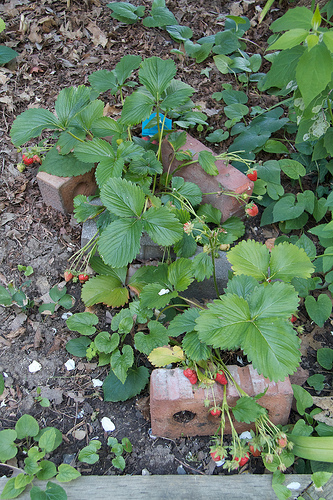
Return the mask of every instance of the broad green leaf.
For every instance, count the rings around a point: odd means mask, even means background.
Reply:
[[[235,294],[242,298],[247,299],[249,295],[253,290],[253,289],[259,285],[258,281],[254,277],[240,274],[242,275],[233,276],[233,277],[230,281],[229,279],[227,287],[224,292],[228,293]]]
[[[226,55],[221,54],[213,57],[215,64],[217,68],[222,74],[226,74],[229,73],[229,70],[233,62],[231,58],[226,56]]]
[[[168,25],[167,27],[166,25],[166,30],[169,34],[173,40],[180,43],[192,38],[193,34],[192,30],[188,26],[174,25]]]
[[[14,120],[10,133],[13,144],[18,147],[29,141],[32,138],[40,136],[43,130],[48,129],[59,129],[59,123],[56,117],[48,110],[40,108],[32,108],[25,111]]]
[[[177,208],[181,208],[182,204],[179,200],[179,195],[180,195],[189,201],[193,207],[194,206],[199,205],[202,200],[202,194],[201,190],[197,184],[190,182],[186,182],[180,177],[175,176],[172,180],[172,191],[167,197],[169,196],[170,200]]]
[[[224,112],[227,117],[232,120],[233,119],[240,121],[243,117],[249,113],[249,109],[246,105],[238,103],[235,103],[224,107]]]
[[[313,260],[316,256],[316,247],[315,245],[310,238],[309,238],[303,233],[301,237],[296,241],[295,245],[300,248],[303,248],[310,260]]]
[[[142,22],[145,27],[163,27],[177,24],[177,20],[169,9],[165,7],[156,7],[151,10],[151,16],[146,17]]]
[[[223,100],[227,106],[230,105],[238,103],[241,104],[246,104],[248,101],[248,97],[245,92],[241,91],[237,91],[232,89],[226,89],[228,90],[224,90],[221,92],[221,96]]]
[[[194,331],[189,331],[191,332],[186,333],[183,339],[182,344],[183,349],[187,357],[194,361],[198,362],[208,359],[211,355],[211,350],[205,343],[201,342],[199,338],[198,333]]]
[[[41,460],[43,461],[39,462],[40,470],[37,472],[36,477],[41,480],[46,480],[50,479],[56,475],[57,473],[57,469],[54,463],[48,460]]]
[[[211,277],[213,273],[213,266],[211,256],[207,253],[202,251],[196,255],[193,259],[193,271],[195,279],[200,282]]]
[[[220,210],[214,207],[210,204],[203,204],[198,207],[197,213],[200,217],[204,216],[205,218],[205,222],[210,222],[215,224],[218,225],[221,223],[221,219],[222,215]]]
[[[143,16],[145,8],[141,6],[137,7],[129,2],[112,2],[106,5],[112,10],[111,16],[121,22],[128,24],[132,24],[136,22],[139,18]]]
[[[130,125],[135,125],[143,121],[149,117],[152,111],[154,103],[155,102],[153,96],[150,95],[150,93],[141,88],[126,97],[122,111],[121,120],[123,124]]]
[[[210,55],[212,48],[214,44],[212,43],[201,43],[203,44],[194,43],[190,40],[186,40],[184,43],[184,47],[187,54],[191,57],[195,58],[196,62],[196,63],[200,64],[202,62]]]
[[[71,354],[74,356],[81,357],[85,357],[87,348],[90,345],[91,341],[89,338],[82,336],[81,337],[69,340],[66,345],[66,350]]]
[[[60,299],[66,295],[66,287],[60,288],[59,289],[58,285],[56,285],[50,289],[49,294],[51,298],[54,302],[58,302]]]
[[[112,178],[101,188],[101,196],[102,202],[110,212],[120,217],[127,217],[140,216],[144,206],[145,196],[141,188],[125,179],[117,178]]]
[[[130,332],[133,326],[133,317],[132,313],[129,309],[125,309],[123,308],[123,309],[113,317],[111,324],[111,329],[114,331],[119,330],[119,333],[124,333],[126,334]]]
[[[216,159],[210,151],[200,151],[198,155],[198,161],[201,166],[206,173],[210,175],[215,176],[219,173],[217,168],[215,164]]]
[[[94,218],[105,208],[100,205],[93,205],[88,202],[86,196],[82,195],[77,195],[74,199],[74,211],[75,219],[79,222],[85,222],[89,218]]]
[[[127,400],[139,394],[144,389],[148,382],[149,378],[149,372],[147,368],[143,366],[136,368],[130,368],[127,373],[127,378],[123,385],[113,372],[108,375],[103,384],[104,400],[115,402]]]
[[[99,460],[99,456],[97,452],[100,448],[102,443],[98,440],[92,440],[89,444],[80,451],[78,457],[79,461],[89,464],[93,464],[97,462]],[[64,465],[66,464],[61,464]]]
[[[119,455],[112,459],[112,462],[113,466],[123,471],[125,469],[126,463],[124,457],[123,457]]]
[[[312,387],[317,391],[322,391],[324,388],[325,376],[322,374],[318,374],[318,373],[308,377],[307,382],[308,385]]]
[[[232,408],[232,412],[235,418],[238,422],[242,422],[249,423],[253,422],[261,416],[266,413],[266,409],[259,405],[254,398],[247,396],[242,396],[237,400],[236,405]]]
[[[271,24],[270,29],[274,32],[284,31],[296,28],[302,28],[300,29],[310,30],[312,26],[312,14],[311,10],[303,6],[290,9],[281,17],[276,20]]]
[[[326,31],[328,32],[324,32],[322,36],[323,36],[323,41],[331,53],[333,52],[333,32],[331,31]]]
[[[311,101],[323,91],[331,80],[331,77],[333,69],[333,63],[330,51],[322,44],[314,46],[310,51],[306,51],[301,57],[298,63],[296,71],[296,77],[299,89],[304,100],[305,108],[309,105]],[[310,67],[312,71],[308,71]]]
[[[15,429],[15,430],[17,434],[17,439],[21,439],[29,437],[36,437],[39,432],[39,427],[38,423],[35,418],[30,415],[26,414],[19,418],[20,419],[16,422]]]
[[[82,111],[78,113],[76,119],[80,125],[84,130],[90,130],[93,123],[96,119],[104,117],[103,116],[104,105],[103,101],[96,99],[88,104]]]
[[[56,175],[62,177],[78,176],[90,171],[94,167],[93,163],[82,162],[75,157],[73,153],[71,153],[64,155],[60,155],[56,147],[52,147],[47,153],[39,170],[43,172],[46,172],[52,175]]]
[[[178,363],[185,360],[185,356],[182,349],[178,345],[173,347],[160,347],[156,348],[152,351],[148,357],[149,361],[156,367],[162,367],[172,363]]]
[[[5,500],[10,499],[16,498],[17,497],[25,490],[25,486],[18,489],[15,488],[15,483],[16,477],[13,477],[7,481],[2,491],[1,495],[1,499]]]
[[[218,143],[223,141],[229,138],[229,132],[222,129],[216,129],[215,131],[209,134],[205,137],[208,142],[214,143]]]
[[[167,344],[169,339],[169,335],[168,331],[162,324],[157,321],[150,321],[148,324],[149,332],[150,333],[146,334],[141,331],[135,334],[134,339],[135,344],[135,348],[144,354],[149,355],[153,349],[157,347],[161,347]]]
[[[56,428],[50,428],[44,432],[40,437],[38,442],[40,447],[44,452],[49,453],[55,449],[55,445],[57,438]]]
[[[122,349],[122,353],[118,350],[114,351],[111,356],[111,367],[113,371],[119,380],[124,384],[127,376],[127,372],[130,367],[132,367],[134,360],[134,356],[132,347],[128,345],[124,345]]]
[[[252,293],[247,299],[250,307],[251,317],[255,319],[257,318],[278,318],[278,317],[286,319],[292,315],[296,310],[298,306],[299,300],[293,286],[278,281],[267,285],[268,286],[258,286],[253,289]]]
[[[156,56],[143,60],[139,72],[139,77],[140,83],[146,87],[154,98],[155,100],[159,100],[162,94],[166,89],[176,74],[176,65],[172,59],[168,59],[164,60]],[[166,23],[171,25],[176,23]]]
[[[26,457],[24,460],[25,465],[24,469],[25,473],[31,475],[35,475],[41,469],[39,465],[36,460],[30,457]],[[15,487],[19,487],[17,483]],[[23,484],[20,484],[19,486],[23,486]]]
[[[119,333],[114,333],[111,337],[108,332],[104,331],[98,334],[94,340],[95,347],[101,352],[107,353],[107,354],[112,352],[118,347],[119,343]]]
[[[300,44],[308,37],[309,31],[301,28],[296,28],[290,30],[285,33],[275,42],[269,47],[269,50],[283,50],[292,48]]]
[[[174,319],[170,321],[168,329],[168,333],[170,337],[177,337],[182,334],[186,332],[192,332],[195,328],[196,323],[195,321],[199,314],[199,310],[196,308],[189,308],[181,314],[176,315]]]
[[[323,272],[326,273],[332,269],[333,265],[333,246],[329,246],[329,247],[325,249],[323,256]]]
[[[186,290],[191,283],[192,283],[194,279],[193,272],[194,272],[192,262],[187,259],[181,258],[174,262],[169,265],[168,274],[168,279],[171,284],[174,288],[176,290],[179,292]]]
[[[196,325],[195,330],[198,331],[200,340],[216,348],[221,348],[221,344],[226,349],[230,350],[240,346],[244,332],[250,326],[251,318],[249,307],[246,300],[233,294],[226,294],[212,304],[208,304],[208,309],[200,314],[196,321]]]
[[[55,103],[55,108],[56,114],[62,127],[67,127],[73,118],[87,106],[90,104],[91,88],[87,87],[83,85],[76,87],[66,87],[60,91],[60,92]]]
[[[283,160],[279,160],[279,162],[281,169],[289,178],[294,179],[299,179],[299,177],[303,177],[306,173],[306,169],[305,168],[302,164],[295,160],[285,159],[281,159]]]
[[[264,151],[269,153],[280,154],[289,154],[289,150],[288,149],[281,141],[277,140],[270,139],[268,140],[267,140],[263,148]]]
[[[117,307],[123,306],[128,302],[129,294],[128,289],[122,285],[119,279],[112,276],[107,276],[101,275],[90,278],[84,285],[83,284],[81,297],[86,306],[89,307],[98,303],[102,303],[108,306]]]
[[[324,294],[319,295],[317,301],[314,297],[309,295],[305,299],[305,305],[307,312],[310,317],[319,327],[323,327],[326,320],[330,317],[332,310],[332,302],[328,295]]]
[[[35,438],[35,440],[39,443],[40,440],[43,436],[45,434],[52,430],[52,434],[47,436],[47,438],[50,437],[53,441],[53,436],[55,433],[55,438],[54,442],[53,447],[50,451],[54,451],[61,444],[62,440],[62,434],[57,428],[53,427],[46,427],[42,429],[41,429],[39,433]],[[50,441],[51,440],[47,439],[43,442],[48,442],[48,449],[50,449]]]
[[[120,61],[117,64],[114,71],[115,71],[119,85],[123,85],[126,79],[130,77],[131,73],[135,70],[139,68],[141,61],[141,56],[138,56],[130,54],[122,57]]]
[[[304,249],[294,245],[284,242],[284,243],[274,246],[271,252],[270,267],[270,279],[277,279],[289,282],[295,277],[306,278],[310,278],[312,273],[314,272],[314,268],[309,257],[307,255]]]
[[[301,46],[298,46],[282,51],[275,57],[270,70],[268,72],[264,80],[261,90],[266,90],[270,88],[275,87],[282,88],[289,84],[288,83],[296,80],[296,67],[299,60],[302,55],[305,51],[305,47]]]
[[[108,225],[101,235],[99,240],[98,249],[105,263],[116,268],[123,267],[133,260],[140,251],[140,239],[143,227],[141,220],[132,218],[134,219],[120,219],[115,221]]]
[[[325,369],[327,370],[331,370],[333,365],[333,349],[329,348],[319,348],[317,352],[317,360],[320,365],[321,366]]]
[[[304,415],[306,408],[313,406],[313,401],[312,397],[305,389],[298,385],[294,384],[292,384],[293,393],[296,400],[296,402],[297,410],[300,415]]]
[[[114,71],[102,70],[98,70],[89,75],[88,79],[93,89],[100,93],[107,92],[105,91],[111,90],[111,93],[114,94],[117,92],[117,79]]]
[[[0,48],[0,66],[1,66],[6,64],[13,59],[18,56],[18,53],[14,50],[11,48],[4,45],[1,45]]]
[[[17,437],[17,431],[10,429],[6,429],[1,431],[0,432],[0,458],[1,462],[5,462],[16,456],[17,451],[17,447],[14,442]]]
[[[80,472],[78,471],[73,467],[68,464],[60,464],[58,468],[58,473],[56,477],[56,479],[60,482],[68,482],[73,480],[81,476]]]
[[[307,425],[303,419],[298,419],[292,430],[292,434],[294,435],[307,436],[311,435],[313,431],[313,429],[311,426]]]
[[[109,136],[113,136],[118,139],[124,131],[123,126],[119,122],[109,117],[104,116],[95,120],[91,127],[92,132],[95,137],[101,138]]]
[[[170,290],[167,285],[162,285],[158,283],[154,283],[145,286],[142,290],[140,297],[140,301],[142,306],[144,307],[160,309],[164,307],[174,298],[178,296],[178,292]]]
[[[132,445],[130,441],[127,437],[124,437],[121,442],[124,449],[127,453],[131,453],[132,451]]]
[[[268,270],[270,255],[269,251],[266,246],[252,240],[244,240],[234,247],[227,253],[227,257],[232,266],[233,271],[236,275],[243,274],[252,276],[259,281],[267,280]]]
[[[8,291],[7,292],[6,288],[1,285],[0,286],[0,304],[6,306],[11,305],[12,303],[12,297]]]
[[[78,144],[75,148],[74,153],[76,158],[81,161],[85,163],[95,163],[106,159],[115,160],[115,153],[113,149],[111,144],[105,140],[98,138],[93,138],[92,140],[83,142]]]
[[[127,267],[117,268],[113,268],[105,264],[102,259],[98,256],[94,256],[90,259],[89,263],[93,270],[97,273],[101,275],[106,275],[111,276],[118,279],[123,284],[125,284],[127,273]]]
[[[283,197],[274,205],[273,212],[273,222],[283,221],[295,219],[301,216],[306,208],[304,200],[296,201],[294,195],[288,193]]]
[[[165,207],[156,208],[152,207],[145,212],[142,216],[142,218],[144,225],[144,230],[147,231],[152,240],[159,245],[168,246],[173,244],[180,240],[183,234],[183,227],[173,213],[171,212]]]
[[[228,30],[223,31],[225,32],[220,32],[215,35],[215,44],[212,49],[213,53],[218,54],[222,54],[227,55],[237,51],[241,46],[238,38],[235,34]]]
[[[82,334],[87,336],[91,335],[95,333],[96,329],[93,325],[95,325],[98,323],[98,319],[96,315],[92,313],[86,312],[76,313],[72,316],[67,319],[66,323],[69,329],[76,331]]]

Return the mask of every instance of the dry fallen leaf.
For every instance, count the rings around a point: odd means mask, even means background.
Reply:
[[[90,22],[87,28],[92,34],[92,40],[94,45],[96,46],[101,45],[104,49],[108,41],[108,39],[104,32],[94,23]]]
[[[333,397],[313,397],[313,401],[315,405],[324,410],[324,411],[316,415],[314,415],[314,419],[317,421],[322,422],[330,426],[333,426]]]
[[[265,241],[265,246],[271,251],[274,247],[276,238],[270,238]]]

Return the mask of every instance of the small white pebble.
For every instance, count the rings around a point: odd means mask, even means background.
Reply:
[[[158,293],[158,295],[162,296],[162,295],[170,293],[170,291],[171,290],[167,289],[162,288]]]
[[[248,441],[252,439],[252,436],[250,432],[249,431],[245,431],[238,436],[240,437],[238,438],[243,439]]]
[[[75,361],[72,359],[70,359],[64,364],[67,370],[70,371],[75,369]]]
[[[142,476],[149,476],[150,474],[150,472],[146,469],[142,469]]]
[[[298,482],[293,482],[287,485],[287,487],[288,489],[293,490],[298,490],[301,486],[302,485]]]
[[[101,421],[101,424],[105,432],[111,432],[115,430],[115,426],[113,422],[107,417],[103,417]]]
[[[102,381],[98,379],[92,379],[93,386],[96,387],[101,387],[103,385],[103,381]]]
[[[66,312],[64,313],[63,313],[61,317],[62,319],[66,320],[71,316],[74,314],[71,312]]]
[[[83,409],[77,414],[77,418],[83,418],[84,414],[85,413]]]
[[[28,368],[30,373],[35,373],[41,370],[42,366],[39,362],[35,361],[33,361],[29,366]]]
[[[3,376],[6,378],[8,378],[8,374],[5,372],[3,372]]]
[[[152,430],[151,427],[148,431],[148,434],[151,439],[156,440],[157,438],[158,437],[152,434]]]
[[[223,460],[220,460],[216,462],[215,461],[215,465],[218,467],[220,467],[225,463],[225,459],[221,459]]]

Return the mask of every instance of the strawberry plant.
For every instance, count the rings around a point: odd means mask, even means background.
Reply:
[[[19,56],[17,52],[11,48],[4,45],[0,45],[0,66],[7,64],[9,62],[17,56]],[[5,23],[1,17],[0,19],[0,33],[4,31],[6,27]]]

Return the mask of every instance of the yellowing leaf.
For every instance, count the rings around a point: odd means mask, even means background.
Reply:
[[[186,360],[182,349],[178,345],[173,347],[160,347],[156,348],[151,352],[149,356],[149,360],[154,366],[158,367],[162,367],[167,365],[171,363],[176,363]]]

